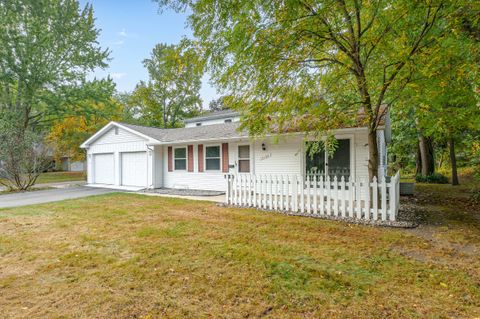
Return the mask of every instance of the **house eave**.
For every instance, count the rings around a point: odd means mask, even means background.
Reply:
[[[254,137],[248,135],[242,136],[228,137],[224,138],[218,137],[206,139],[193,139],[163,142],[159,141],[147,144],[150,146],[163,145],[177,145],[181,144],[202,143],[208,143],[218,141],[224,141],[249,140],[259,140],[272,137],[279,136],[303,136],[309,133],[303,132],[291,132],[289,133],[272,133],[259,136],[252,136]],[[350,133],[355,132],[362,131],[366,131],[368,127],[355,127],[351,128],[346,128],[338,129],[334,130],[334,134]]]

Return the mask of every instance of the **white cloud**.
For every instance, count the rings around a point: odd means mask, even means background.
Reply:
[[[111,43],[114,45],[120,46],[123,45],[125,43],[124,40],[119,40]]]
[[[110,73],[111,78],[115,80],[121,79],[125,77],[126,75],[127,77],[127,73],[120,72],[116,72],[114,73]]]
[[[124,27],[122,30],[123,31],[118,32],[118,35],[121,37],[125,37],[125,39],[128,35]]]

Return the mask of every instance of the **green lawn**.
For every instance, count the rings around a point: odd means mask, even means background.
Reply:
[[[210,203],[120,193],[31,207],[0,210],[0,306],[3,318],[220,318],[333,318],[440,317],[474,318],[480,315],[480,209],[462,200],[462,191],[447,185],[433,186],[419,185],[419,196],[415,199],[422,211],[423,227],[412,230],[367,227],[309,218],[293,217],[247,209],[222,208]]]
[[[85,173],[81,172],[49,172],[41,174],[37,180],[37,184],[50,183],[60,182],[77,181],[82,181],[86,180]]]

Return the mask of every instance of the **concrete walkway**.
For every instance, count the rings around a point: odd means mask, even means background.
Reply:
[[[60,201],[70,199],[80,198],[95,195],[99,195],[114,192],[117,190],[108,189],[92,188],[81,186],[70,186],[70,187],[24,192],[0,195],[0,208],[6,208],[38,204]]]
[[[225,195],[209,196],[188,196],[180,195],[168,194],[164,194],[145,192],[136,192],[136,194],[139,194],[149,196],[167,197],[176,198],[186,199],[191,200],[206,201],[222,203],[225,201]]]

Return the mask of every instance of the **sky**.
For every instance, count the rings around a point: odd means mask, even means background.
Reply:
[[[160,13],[157,4],[149,0],[79,0],[80,4],[84,6],[88,3],[93,5],[96,27],[100,29],[99,42],[102,48],[107,48],[111,51],[110,56],[109,67],[104,70],[98,70],[92,75],[102,79],[108,75],[114,80],[118,92],[132,91],[140,80],[148,80],[148,74],[142,63],[144,59],[149,57],[154,46],[159,43],[178,43],[184,35],[192,39],[192,33],[186,24],[186,15],[168,11]],[[208,76],[204,76],[200,93],[203,103],[203,107],[207,109],[209,101],[219,96],[216,91],[208,82]]]

